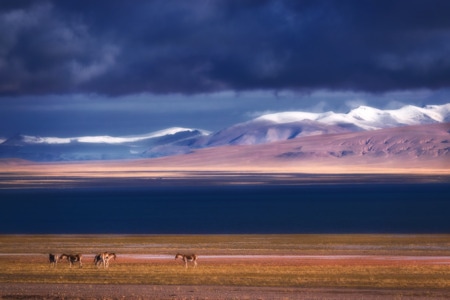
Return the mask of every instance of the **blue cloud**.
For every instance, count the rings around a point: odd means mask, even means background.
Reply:
[[[132,5],[125,1],[94,2],[88,4],[78,1],[3,1],[0,5],[0,34],[2,41],[0,49],[0,95],[15,95],[89,93],[119,95],[143,93],[172,93],[193,94],[223,91],[280,90],[311,90],[322,89],[378,92],[419,88],[438,89],[450,86],[450,59],[448,58],[450,23],[447,13],[450,9],[450,2],[442,0],[422,1],[381,1],[377,0],[311,1],[189,1],[134,1]]]

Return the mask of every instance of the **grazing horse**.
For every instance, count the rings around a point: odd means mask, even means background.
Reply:
[[[82,268],[82,255],[80,254],[63,254],[58,258],[61,259],[68,259],[66,260],[70,263],[69,264],[71,268],[73,264],[77,262],[79,263],[79,267]]]
[[[104,253],[100,253],[96,255],[95,255],[94,260],[94,264],[97,268],[100,264],[104,264],[104,260],[103,259],[104,255],[106,252]]]
[[[179,258],[183,259],[182,260],[185,264],[185,268],[189,267],[188,266],[188,262],[193,262],[195,268],[196,266],[197,268],[197,256],[195,254],[187,255],[182,254],[178,253],[177,253],[175,257],[175,260]]]
[[[101,263],[105,269],[109,267],[109,262],[111,258],[116,259],[116,255],[115,253],[103,252],[104,253],[97,254],[94,258],[94,265],[98,267]]]
[[[50,266],[55,267],[56,267],[57,263],[59,258],[58,255],[57,255],[50,253],[49,254],[49,260]]]

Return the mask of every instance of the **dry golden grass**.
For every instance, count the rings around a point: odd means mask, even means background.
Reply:
[[[243,286],[326,287],[368,288],[443,289],[450,289],[450,271],[448,265],[380,265],[356,264],[344,265],[340,264],[310,265],[276,265],[256,263],[231,263],[227,264],[203,263],[196,268],[185,269],[182,264],[171,261],[166,261],[158,263],[112,263],[109,269],[97,268],[90,264],[86,264],[83,268],[74,267],[70,268],[66,263],[60,265],[56,268],[50,268],[47,263],[30,263],[24,260],[9,260],[1,259],[0,282],[31,283],[74,283],[97,284],[131,284],[166,285],[210,285]]]
[[[431,235],[423,234],[414,235],[382,234],[286,234],[262,235],[254,234],[252,235],[0,235],[0,253],[38,253],[43,254],[69,252],[92,254],[107,250],[113,252],[133,254],[175,254],[175,252],[195,250],[199,254],[254,255],[258,254],[293,255],[358,255],[362,254],[411,255],[450,255],[450,234],[435,234]]]
[[[425,263],[421,260],[402,263],[401,259],[394,261],[369,261],[362,259],[352,261],[353,255],[406,255],[450,257],[450,235],[199,235],[189,236],[183,235],[119,236],[115,235],[89,236],[56,235],[50,236],[33,236],[0,236],[0,283],[54,283],[180,285],[264,286],[285,287],[393,288],[418,289],[450,289],[450,262],[437,264]],[[69,267],[67,262],[60,262],[56,268],[51,268],[47,261],[48,252],[70,252],[83,253],[85,256],[83,268]],[[105,250],[117,252],[118,256],[117,261],[112,261],[109,269],[97,268],[92,264],[92,255]],[[172,257],[177,251],[192,251],[199,254],[199,267],[185,269],[181,261],[175,261]],[[315,260],[289,259],[276,260],[276,255],[329,255],[350,255],[347,260],[319,259]],[[130,259],[134,254],[168,255],[158,259]],[[238,255],[274,255],[269,259],[244,259]],[[204,258],[211,254],[228,256],[225,260]]]

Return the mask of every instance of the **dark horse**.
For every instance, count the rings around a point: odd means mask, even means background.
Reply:
[[[58,255],[57,255],[50,253],[49,256],[49,260],[50,266],[56,267],[57,263],[59,258]]]

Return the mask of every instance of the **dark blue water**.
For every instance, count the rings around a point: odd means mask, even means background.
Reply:
[[[127,234],[176,233],[384,233],[450,233],[450,184],[381,184],[292,186],[208,187],[165,187],[131,188],[19,190],[0,190],[0,233],[123,233]]]

